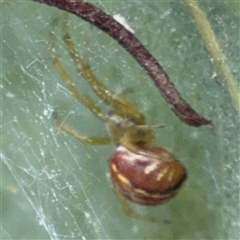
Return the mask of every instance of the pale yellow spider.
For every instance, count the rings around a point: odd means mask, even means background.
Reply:
[[[57,19],[53,23],[53,29],[50,35],[50,46],[52,61],[55,68],[68,89],[78,100],[82,104],[92,112],[96,116],[105,121],[111,134],[111,138],[95,136],[93,137],[86,137],[73,127],[61,122],[56,112],[54,112],[54,118],[57,125],[61,130],[73,136],[83,143],[88,144],[107,144],[112,141],[116,144],[116,149],[109,161],[109,167],[114,188],[125,211],[129,216],[138,219],[156,222],[156,219],[148,216],[143,216],[134,212],[126,203],[125,198],[135,203],[152,206],[164,203],[176,195],[187,175],[184,166],[170,153],[161,147],[153,146],[154,137],[152,131],[157,126],[148,126],[145,122],[145,117],[137,108],[122,95],[109,90],[104,84],[100,82],[94,74],[88,62],[81,58],[76,51],[75,46],[68,32],[68,28],[67,24],[63,24],[63,39],[70,56],[74,62],[78,73],[89,83],[97,97],[112,109],[107,114],[91,99],[87,96],[79,92],[67,71],[61,62],[56,56],[54,48],[56,41],[55,30],[57,23]]]

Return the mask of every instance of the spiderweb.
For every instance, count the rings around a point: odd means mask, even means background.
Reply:
[[[201,38],[186,6],[178,2],[144,1],[101,1],[94,2],[111,15],[118,14],[124,17],[136,34],[153,54],[160,61],[183,96],[205,116],[212,120],[214,126],[196,129],[182,124],[172,113],[147,76],[131,57],[109,37],[76,17],[64,15],[60,10],[28,1],[1,1],[2,17],[2,50],[1,117],[1,221],[0,229],[1,239],[239,239],[239,180],[239,116],[233,106],[226,86],[214,66],[202,43]],[[71,34],[81,56],[85,54],[99,79],[115,91],[122,92],[145,113],[149,124],[165,123],[166,127],[157,131],[157,143],[173,152],[184,164],[188,170],[189,178],[177,197],[165,205],[152,208],[133,206],[139,213],[149,213],[162,219],[169,219],[173,223],[168,226],[137,221],[126,217],[112,189],[109,178],[107,160],[114,150],[114,146],[87,146],[64,134],[56,127],[51,118],[52,111],[56,109],[64,121],[74,126],[87,135],[108,135],[104,123],[97,119],[71,96],[57,74],[51,62],[49,47],[49,33],[53,18],[65,19],[69,22]],[[207,15],[231,70],[235,80],[239,82],[239,48],[236,52],[239,41],[239,1],[204,2],[200,6]],[[60,26],[56,29],[58,54],[81,91],[88,93],[90,89],[77,74],[61,39]]]

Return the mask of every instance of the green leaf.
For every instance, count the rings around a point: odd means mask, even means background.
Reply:
[[[149,78],[137,63],[113,40],[105,34],[74,16],[68,16],[58,9],[29,1],[22,2],[8,1],[2,3],[2,53],[1,114],[2,120],[1,141],[1,211],[2,221],[0,227],[3,239],[176,239],[237,239],[239,235],[239,116],[226,80],[215,64],[197,23],[187,5],[177,1],[98,1],[93,3],[111,15],[118,14],[124,17],[137,36],[142,42],[159,61],[185,99],[200,113],[212,121],[213,125],[197,128],[186,126],[173,114]],[[124,93],[146,115],[148,124],[165,124],[165,128],[156,131],[156,143],[172,152],[188,169],[188,179],[179,193],[173,200],[161,206],[155,207],[132,206],[137,212],[150,214],[161,219],[171,220],[171,226],[138,221],[128,218],[124,213],[114,193],[108,174],[108,160],[115,149],[115,145],[101,146],[92,146],[84,145],[73,138],[62,133],[55,125],[50,115],[56,108],[64,122],[72,125],[88,136],[97,135],[108,135],[104,122],[100,121],[79,103],[66,89],[51,62],[49,46],[49,36],[52,20],[56,18],[68,21],[72,38],[76,44],[81,56],[87,56],[95,73],[111,90]],[[223,54],[235,85],[239,85],[239,3],[226,1],[199,1],[199,8],[203,11]],[[61,39],[61,26],[55,33],[58,39],[57,54],[81,91],[96,99],[89,87],[77,73]],[[99,101],[99,105],[107,112],[110,110]],[[239,94],[239,88],[233,90]]]

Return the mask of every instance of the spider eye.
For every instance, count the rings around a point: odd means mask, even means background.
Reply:
[[[113,184],[116,190],[127,199],[139,204],[146,205],[156,205],[161,204],[169,200],[176,195],[187,176],[185,168],[180,162],[176,160],[174,156],[164,149],[159,147],[154,146],[142,145],[141,148],[141,153],[134,153],[122,146],[118,147],[110,160],[109,165]]]

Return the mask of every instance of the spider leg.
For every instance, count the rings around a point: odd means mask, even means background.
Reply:
[[[65,84],[68,89],[78,100],[80,102],[86,107],[93,113],[97,116],[102,119],[106,119],[107,117],[100,107],[98,107],[96,103],[90,98],[88,96],[81,93],[79,91],[76,87],[75,84],[62,63],[58,58],[56,55],[55,46],[56,40],[56,36],[55,31],[57,20],[53,20],[53,28],[51,32],[50,33],[50,43],[49,48],[51,52],[51,56],[52,62],[57,72]]]
[[[53,112],[53,118],[56,124],[59,128],[59,129],[68,134],[71,135],[77,139],[81,142],[85,144],[92,145],[101,145],[108,144],[112,142],[112,139],[108,137],[96,136],[94,136],[88,137],[80,133],[78,130],[71,126],[61,122],[57,113],[55,112]]]
[[[169,224],[172,223],[168,220],[162,219],[164,220],[159,219],[147,214],[145,215],[140,214],[134,211],[131,207],[126,199],[120,194],[119,194],[116,189],[116,192],[115,190],[118,199],[121,204],[124,211],[126,215],[130,217],[131,218],[148,222],[157,223],[165,224]]]
[[[106,120],[107,117],[100,107],[98,107],[96,103],[90,98],[86,95],[83,94],[79,92],[74,83],[71,77],[63,65],[61,61],[57,58],[54,46],[55,46],[56,38],[55,31],[56,21],[54,21],[53,24],[53,29],[50,33],[50,46],[49,46],[51,53],[51,58],[54,66],[57,72],[66,85],[66,86],[71,93],[86,107],[93,113],[100,118]],[[53,113],[53,118],[56,124],[60,129],[68,134],[69,134],[76,138],[83,143],[91,145],[102,144],[108,144],[112,141],[111,138],[107,137],[95,136],[89,137],[85,136],[82,134],[76,129],[71,126],[61,122],[56,112]]]
[[[97,78],[93,72],[88,62],[79,56],[68,30],[68,26],[66,22],[63,25],[63,39],[65,43],[70,55],[74,62],[78,73],[90,84],[97,97],[105,102],[109,106],[113,107],[115,113],[120,116],[127,118],[139,124],[145,124],[144,114],[140,113],[137,108],[122,95],[114,92],[110,90],[101,82]]]

